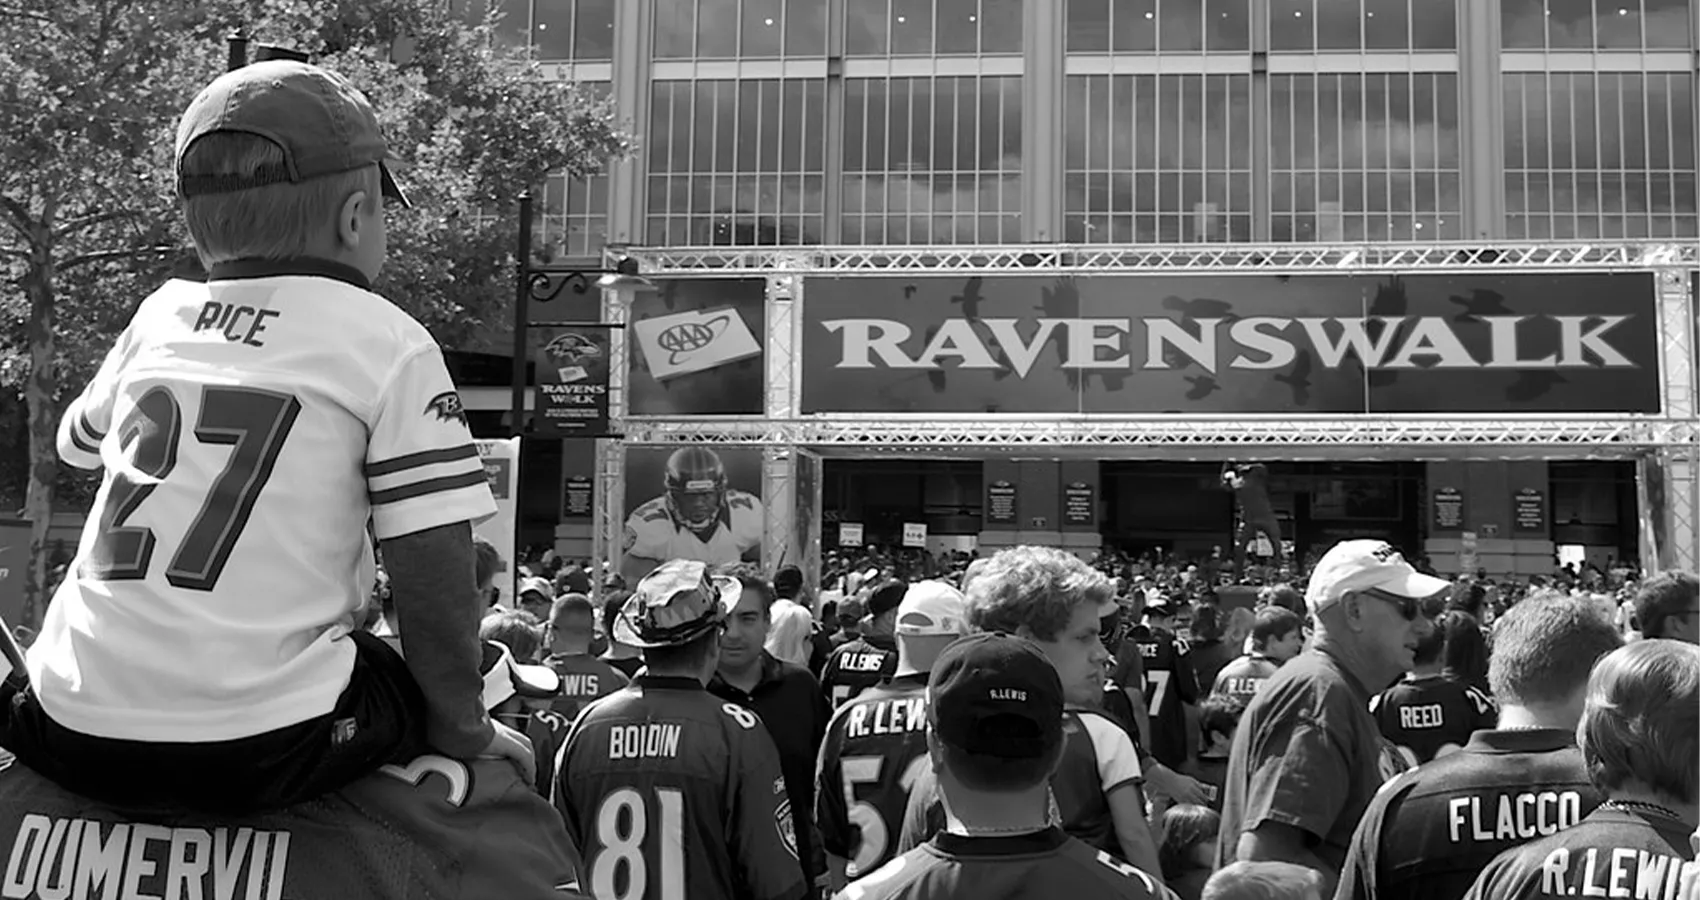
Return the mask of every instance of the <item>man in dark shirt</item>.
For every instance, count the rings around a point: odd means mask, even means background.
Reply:
[[[1195,753],[1196,742],[1193,711],[1198,698],[1198,685],[1193,668],[1188,645],[1167,626],[1172,619],[1172,610],[1167,599],[1157,594],[1145,606],[1145,621],[1129,630],[1128,638],[1138,649],[1145,673],[1144,697],[1148,713],[1150,734],[1147,748],[1155,758],[1171,769],[1187,767]]]
[[[908,588],[904,582],[888,580],[875,587],[869,594],[867,605],[869,616],[859,637],[834,649],[828,658],[821,674],[822,689],[831,707],[836,708],[866,689],[890,677],[897,664],[894,630],[898,607]]]
[[[1449,611],[1441,614],[1433,633],[1418,646],[1416,667],[1402,680],[1374,697],[1370,708],[1384,736],[1400,748],[1412,765],[1419,765],[1459,750],[1477,730],[1493,728],[1498,713],[1493,700],[1483,691],[1443,672],[1443,652],[1448,631],[1446,619],[1453,616],[1455,627],[1469,628],[1470,639],[1475,640],[1477,624],[1463,612]]]
[[[953,896],[981,900],[1023,900],[1034,897],[1062,897],[1074,900],[1171,900],[1175,897],[1152,875],[1070,837],[1049,823],[1048,782],[1059,763],[1063,749],[1064,689],[1057,670],[1035,644],[1006,634],[986,633],[961,639],[942,653],[929,679],[927,741],[947,810],[947,830],[843,890],[839,900],[931,900]]]
[[[1465,896],[1467,900],[1540,900],[1583,897],[1673,899],[1683,879],[1683,869],[1695,859],[1694,836],[1700,820],[1700,676],[1700,646],[1656,639],[1636,641],[1605,656],[1593,670],[1577,735],[1585,769],[1606,800],[1575,826],[1506,851],[1490,862]],[[1696,894],[1692,872],[1685,888]]]
[[[1235,736],[1226,779],[1218,851],[1218,866],[1246,860],[1276,860],[1308,866],[1322,873],[1331,894],[1359,820],[1382,783],[1406,767],[1398,751],[1382,737],[1368,709],[1372,686],[1384,686],[1412,667],[1415,648],[1432,626],[1421,612],[1421,601],[1450,588],[1449,582],[1419,573],[1394,549],[1380,540],[1354,540],[1338,543],[1319,562],[1310,579],[1306,600],[1316,624],[1311,648],[1283,666],[1252,699]]]
[[[769,622],[768,610],[775,598],[771,584],[753,567],[739,566],[730,572],[742,585],[742,593],[725,626],[716,674],[707,687],[712,694],[757,712],[777,748],[796,832],[799,854],[813,891],[817,879],[824,878],[825,862],[813,825],[813,769],[829,715],[815,679],[805,668],[777,660],[763,649]]]
[[[589,653],[594,630],[595,610],[589,598],[580,593],[567,593],[554,601],[545,632],[545,639],[548,656],[543,662],[561,678],[562,692],[550,707],[570,723],[589,702],[625,687],[629,680],[624,673]]]
[[[1236,578],[1244,573],[1248,546],[1261,532],[1272,545],[1273,554],[1270,564],[1278,566],[1282,564],[1283,553],[1279,524],[1268,496],[1268,469],[1261,463],[1237,465],[1230,462],[1225,466],[1221,477],[1224,484],[1234,492],[1240,510],[1241,524],[1236,535],[1235,558]]]
[[[1574,739],[1591,671],[1597,660],[1622,644],[1613,624],[1588,599],[1550,594],[1527,597],[1498,622],[1488,678],[1502,705],[1497,730],[1477,731],[1461,750],[1401,776],[1376,796],[1355,833],[1337,896],[1341,900],[1454,900],[1463,894],[1488,862],[1507,848],[1573,826],[1602,800],[1590,782]]]

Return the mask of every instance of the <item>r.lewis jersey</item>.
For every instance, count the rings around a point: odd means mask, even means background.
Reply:
[[[1572,733],[1565,729],[1477,732],[1461,750],[1390,780],[1372,801],[1355,832],[1339,884],[1339,900],[1457,900],[1485,867],[1500,852],[1577,825],[1602,799],[1590,783]]]
[[[552,654],[544,663],[561,677],[562,693],[551,704],[551,710],[565,717],[569,723],[592,701],[623,688],[629,683],[628,677],[605,661],[587,654],[558,656]]]
[[[820,676],[821,688],[830,706],[836,708],[889,677],[895,672],[898,659],[894,638],[889,636],[863,636],[836,648],[829,654]]]
[[[1184,706],[1198,701],[1198,688],[1187,643],[1167,630],[1151,628],[1142,624],[1130,629],[1129,640],[1137,647],[1144,666],[1146,682],[1145,691],[1151,730],[1149,752],[1159,761],[1172,768],[1184,765],[1194,739],[1187,727]]]
[[[1565,900],[1578,897],[1645,898],[1652,900],[1676,900],[1683,864],[1694,859],[1689,827],[1679,821],[1654,814],[1625,810],[1606,804],[1598,808],[1575,827],[1507,851],[1492,861],[1465,895],[1465,900]]]
[[[594,896],[654,900],[797,900],[805,890],[790,806],[776,748],[758,716],[740,705],[715,698],[693,679],[640,675],[630,687],[595,702],[581,713],[557,762],[555,802],[584,861],[581,886]]]
[[[623,531],[626,556],[657,561],[684,559],[719,565],[739,562],[746,554],[759,550],[764,534],[764,511],[759,499],[745,491],[727,490],[719,521],[705,539],[675,520],[668,510],[665,497],[656,497],[639,506],[628,517]]]
[[[853,880],[881,866],[894,856],[910,789],[929,765],[926,746],[926,678],[909,676],[872,688],[838,709],[830,721],[819,755],[816,778],[816,820],[826,852],[848,861],[846,874]]]
[[[839,892],[836,900],[932,900],[936,898],[974,898],[978,900],[1028,900],[1044,896],[1077,900],[1175,900],[1175,895],[1152,876],[1052,827],[1029,835],[974,837],[942,833]]]
[[[1210,692],[1235,698],[1242,704],[1248,704],[1262,684],[1279,669],[1279,663],[1259,654],[1253,653],[1240,656],[1230,661],[1219,671]]]
[[[1458,751],[1476,730],[1493,728],[1497,721],[1497,706],[1484,692],[1460,681],[1436,674],[1406,678],[1372,699],[1370,709],[1384,735],[1410,757],[1412,764],[1420,764]]]
[[[206,283],[172,280],[144,300],[93,378],[67,410],[59,427],[58,452],[71,465],[106,470],[72,566],[56,594],[28,659],[29,676],[48,715],[67,728],[100,737],[155,742],[207,742],[245,738],[330,712],[347,683],[356,651],[346,637],[371,587],[369,522],[378,541],[494,514],[494,501],[439,347],[421,324],[368,288],[359,272],[333,263],[298,261],[220,264]]]

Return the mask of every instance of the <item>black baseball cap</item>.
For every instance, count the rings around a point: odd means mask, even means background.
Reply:
[[[908,590],[908,585],[904,582],[893,579],[882,582],[871,591],[867,600],[868,614],[876,618],[897,608],[901,603]]]
[[[1025,639],[1001,633],[983,633],[962,638],[946,648],[934,663],[929,680],[928,720],[940,742],[966,753],[1009,759],[1043,759],[1060,747],[1063,737],[1064,690],[1055,669],[1036,645]]]
[[[411,205],[393,177],[391,165],[396,161],[382,133],[370,101],[343,75],[296,60],[270,60],[242,67],[218,77],[193,99],[180,121],[176,139],[177,192],[183,197],[226,193],[280,183],[295,183],[379,165],[383,196],[405,207]],[[246,176],[222,175],[185,176],[181,170],[183,157],[197,139],[218,132],[246,133],[269,140],[282,151],[283,167]]]

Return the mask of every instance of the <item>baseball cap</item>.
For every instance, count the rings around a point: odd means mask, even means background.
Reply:
[[[533,699],[549,699],[561,695],[562,685],[559,675],[545,665],[521,664],[516,661],[508,647],[496,641],[483,641],[480,669],[483,680],[483,700],[486,710],[492,710],[505,701],[515,696]]]
[[[867,600],[868,615],[877,617],[898,607],[907,592],[908,585],[894,579],[885,581],[872,589]]]
[[[293,183],[356,170],[378,163],[384,196],[405,207],[411,205],[393,177],[390,164],[396,161],[381,133],[372,104],[346,77],[311,64],[290,60],[269,60],[242,67],[218,77],[195,97],[180,120],[175,147],[178,194],[187,197],[226,193],[280,183]],[[183,175],[181,168],[186,151],[200,138],[218,132],[240,132],[267,139],[282,150],[284,166],[248,175]]]
[[[895,634],[902,636],[959,636],[969,633],[966,599],[963,594],[949,585],[939,581],[931,580],[910,584],[898,606]]]
[[[1374,589],[1417,600],[1423,599],[1450,588],[1451,582],[1418,572],[1388,542],[1372,539],[1360,539],[1339,542],[1325,554],[1312,572],[1305,597],[1308,610],[1314,615],[1332,606],[1348,593]]]
[[[672,560],[655,569],[641,580],[614,622],[614,636],[620,642],[640,649],[682,645],[698,638],[722,624],[742,596],[741,583],[735,578],[710,575],[707,565],[699,561]]]
[[[773,585],[776,592],[782,595],[789,593],[793,595],[802,588],[804,582],[802,572],[797,566],[787,565],[777,570],[773,577]]]
[[[545,601],[552,601],[555,597],[553,586],[548,580],[540,577],[528,577],[520,579],[517,590],[520,597],[529,592],[539,593]]]
[[[867,615],[866,604],[861,598],[850,596],[840,601],[837,612],[840,619],[848,618],[852,621],[858,622]]]
[[[1040,759],[1055,751],[1063,739],[1064,694],[1058,674],[1037,646],[1024,639],[998,632],[966,636],[947,647],[934,663],[929,680],[927,709],[930,723],[940,742],[963,752],[1009,759]]]

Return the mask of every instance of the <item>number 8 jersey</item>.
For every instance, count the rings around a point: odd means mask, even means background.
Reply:
[[[804,895],[805,884],[777,750],[759,718],[746,708],[715,698],[695,679],[640,674],[630,686],[594,702],[580,714],[557,761],[554,802],[584,863],[579,885],[600,900],[793,900]]]
[[[106,469],[73,564],[53,598],[27,664],[44,711],[66,728],[101,737],[150,742],[209,742],[243,738],[329,713],[347,684],[356,652],[345,636],[370,592],[372,570],[368,523],[380,541],[456,522],[481,520],[495,511],[492,497],[440,350],[422,324],[368,289],[359,271],[326,261],[217,264],[208,283],[173,280],[145,299],[94,377],[65,413],[58,432],[59,455],[73,466]]]

